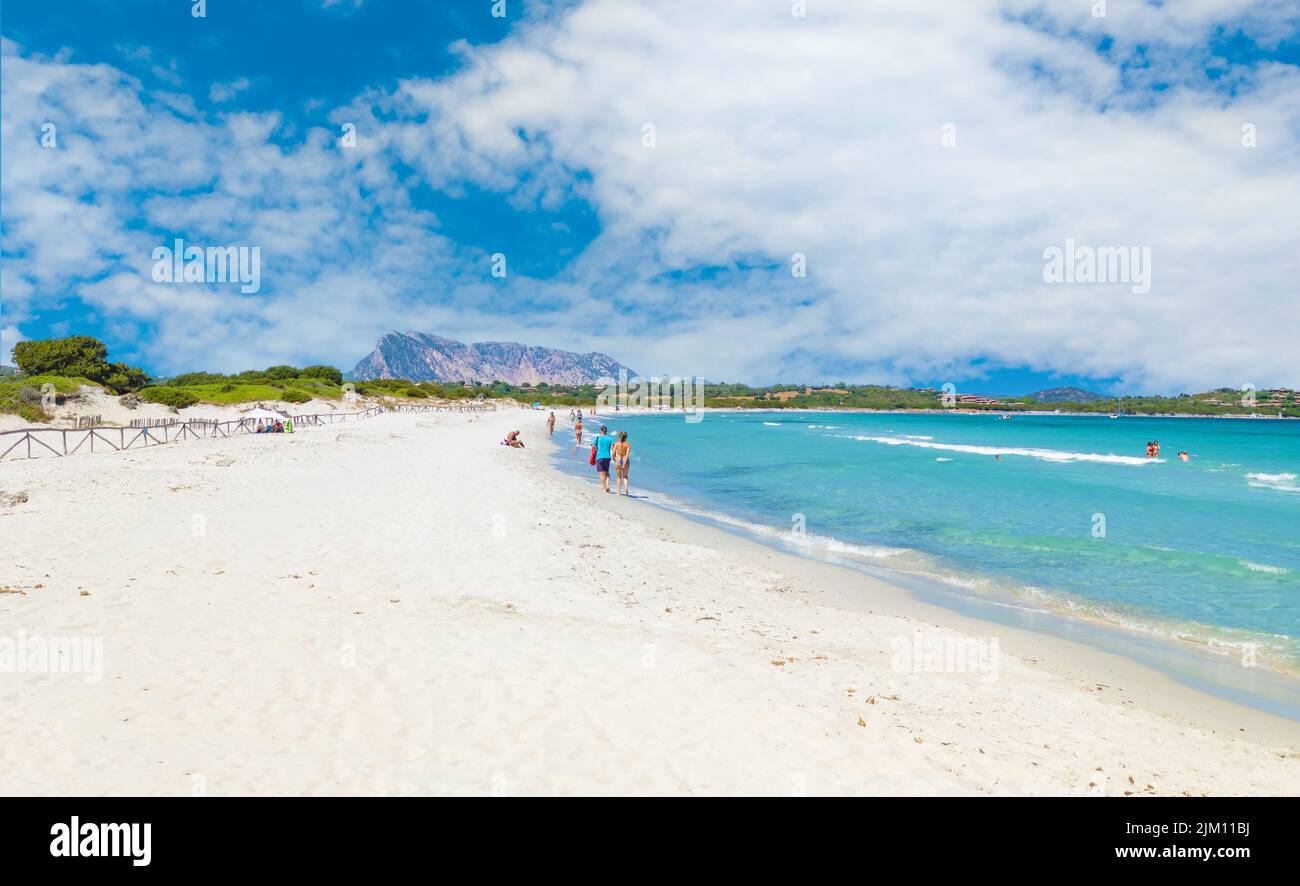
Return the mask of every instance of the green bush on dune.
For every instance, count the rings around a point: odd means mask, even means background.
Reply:
[[[217,373],[205,372],[189,372],[177,376],[167,381],[168,386],[181,387],[187,387],[226,382],[226,376]]]
[[[26,421],[36,423],[46,423],[51,418],[40,405],[40,389],[14,383],[0,382],[0,414],[9,414],[18,415]]]
[[[199,398],[189,391],[179,388],[163,386],[154,386],[143,389],[140,393],[141,398],[148,402],[159,404],[178,409],[187,407],[199,402]]]
[[[334,367],[319,365],[299,369],[288,365],[276,365],[263,370],[247,370],[234,375],[206,372],[193,372],[176,376],[167,383],[167,387],[183,389],[197,398],[199,402],[227,405],[273,400],[295,403],[306,403],[313,399],[341,399],[343,395],[342,384],[342,373]]]
[[[41,407],[40,394],[43,384],[53,384],[58,394],[74,394],[81,385],[99,386],[118,394],[137,391],[144,401],[179,409],[202,402],[223,405],[268,401],[306,403],[316,398],[338,400],[343,397],[343,373],[335,367],[317,364],[300,369],[285,364],[230,375],[207,371],[186,372],[157,383],[141,370],[122,363],[108,363],[108,350],[105,344],[90,336],[72,336],[68,338],[19,342],[13,349],[17,370],[0,377],[0,413],[16,414],[31,422],[46,422],[50,418]],[[398,387],[386,388],[384,393],[399,395],[413,383],[404,380]],[[428,396],[422,392],[411,396]]]
[[[229,405],[266,400],[280,400],[283,392],[281,388],[268,384],[246,384],[236,381],[216,384],[189,386],[181,389],[195,396],[199,401],[220,405]]]
[[[151,381],[144,371],[123,363],[110,363],[107,359],[107,346],[102,342],[90,336],[72,336],[67,338],[21,341],[13,347],[13,356],[17,369],[27,376],[52,376],[70,378],[83,378],[120,394],[141,389]]]
[[[47,375],[23,376],[8,374],[0,379],[0,414],[12,414],[34,423],[46,423],[52,418],[42,407],[42,398],[46,385],[51,385],[60,398],[77,393],[84,386],[95,388],[102,387],[86,378]]]
[[[343,382],[341,371],[334,367],[322,365],[315,365],[306,367],[299,371],[297,378],[302,379],[312,378],[324,380],[336,386],[341,386]]]

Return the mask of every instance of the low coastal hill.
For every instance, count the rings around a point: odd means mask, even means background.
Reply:
[[[612,394],[607,381],[625,371],[630,380],[637,374],[603,353],[581,354],[509,343],[480,343],[469,345],[421,333],[393,334],[381,338],[379,347],[347,376],[331,365],[276,366],[230,374],[196,371],[159,379],[126,364],[109,362],[104,343],[84,336],[19,343],[14,352],[19,365],[0,372],[0,408],[1,424],[16,426],[49,422],[56,417],[52,408],[86,399],[131,409],[141,404],[153,404],[175,412],[195,407],[266,403],[297,405],[319,400],[327,405],[356,397],[454,401],[477,398],[504,398],[548,408],[591,406]],[[961,391],[838,383],[834,385],[779,384],[759,387],[733,383],[690,383],[690,406],[720,409],[831,409],[921,411],[948,409],[1005,413],[1042,412],[1124,415],[1256,416],[1300,418],[1300,392],[1286,388],[1242,391],[1227,387],[1193,394],[1109,397],[1075,388],[1053,388],[1024,396],[992,396]],[[637,406],[673,408],[674,391],[665,386],[652,396],[642,396]],[[703,387],[703,405],[694,400]]]
[[[1058,387],[1039,391],[1028,394],[1027,398],[1038,402],[1049,403],[1059,403],[1066,402],[1083,403],[1100,401],[1107,399],[1104,395],[1074,387]]]

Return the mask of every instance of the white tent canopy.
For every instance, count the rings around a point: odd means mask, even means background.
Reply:
[[[288,417],[272,410],[258,407],[248,411],[242,414],[241,418],[246,419],[287,421]]]

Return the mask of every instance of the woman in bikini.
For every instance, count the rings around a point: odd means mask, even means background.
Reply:
[[[630,456],[631,446],[627,439],[627,432],[623,431],[619,433],[617,441],[613,446],[611,452],[616,473],[616,493],[628,495],[628,476],[630,464]]]

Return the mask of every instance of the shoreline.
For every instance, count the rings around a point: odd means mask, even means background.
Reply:
[[[1118,416],[1102,412],[1060,412],[1052,410],[1031,410],[993,409],[983,410],[954,408],[946,409],[873,409],[862,407],[704,407],[696,411],[735,414],[739,413],[758,414],[804,413],[815,414],[933,415],[938,414],[1032,416],[1107,418],[1181,418],[1300,421],[1300,416],[1254,415],[1225,414],[1129,413]],[[620,409],[632,415],[674,414],[685,410],[675,409],[658,409],[626,406]],[[559,410],[578,407],[544,406],[540,411]],[[520,402],[522,409],[532,409]]]
[[[1178,669],[1171,660],[1162,665],[1151,661],[1165,651],[1167,659],[1184,658],[1216,666],[1229,661],[1200,648],[1168,637],[1149,637],[1102,620],[1020,610],[1028,622],[1040,615],[1049,624],[1025,628],[996,613],[997,602],[947,589],[941,580],[826,557],[786,547],[714,519],[706,513],[690,513],[645,496],[631,499],[639,508],[635,516],[681,539],[707,538],[707,544],[828,586],[836,604],[850,610],[926,621],[934,626],[977,635],[995,629],[1015,639],[1007,646],[1069,679],[1091,682],[1087,676],[1104,673],[1110,685],[1126,684],[1138,687],[1133,693],[1141,706],[1171,715],[1200,717],[1221,729],[1237,729],[1242,722],[1251,722],[1250,731],[1293,742],[1300,738],[1300,717],[1281,713],[1279,707],[1300,713],[1300,691],[1294,700],[1282,701],[1241,688],[1215,683]],[[606,511],[615,506],[595,487],[595,477],[585,478],[562,467],[554,450],[547,466],[592,497]],[[1286,671],[1266,670],[1261,679],[1289,689],[1296,685]],[[1146,640],[1157,649],[1145,657],[1136,646]],[[1084,636],[1078,640],[1059,634],[1073,629]],[[609,422],[607,417],[597,417],[594,423]]]
[[[678,507],[642,494],[637,500],[692,524],[715,528],[730,537],[748,541],[781,555],[852,572],[889,586],[893,591],[945,612],[961,615],[976,623],[1016,629],[1050,637],[1114,655],[1157,672],[1194,691],[1300,725],[1300,683],[1295,672],[1261,663],[1248,672],[1235,663],[1239,656],[1216,654],[1210,645],[1169,634],[1146,630],[1061,608],[1040,609],[1026,605],[1024,601],[982,596],[949,585],[942,577],[896,570],[884,565],[869,564],[784,545],[777,537],[766,538],[710,513]]]

